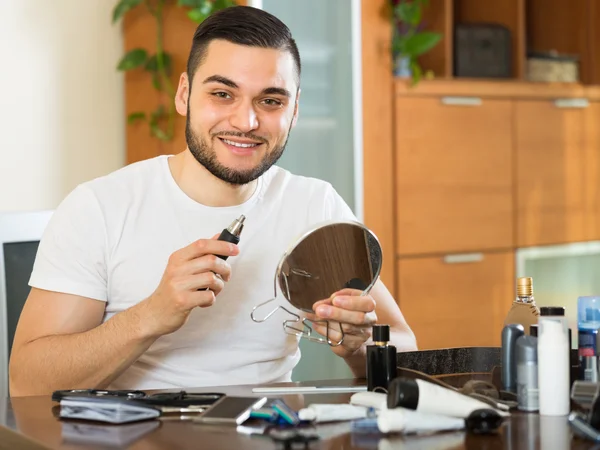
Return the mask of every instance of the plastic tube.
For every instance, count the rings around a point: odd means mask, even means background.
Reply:
[[[435,414],[422,413],[404,408],[395,408],[380,411],[377,420],[379,430],[383,433],[400,432],[405,434],[451,430],[460,430],[465,428],[465,420],[461,418],[451,417]]]
[[[368,411],[366,407],[346,404],[312,404],[305,408],[301,409],[298,413],[299,418],[302,420],[318,422],[351,420],[363,418],[367,417]]]
[[[399,377],[390,382],[387,398],[387,405],[389,409],[400,407],[411,409],[422,413],[426,413],[444,415],[452,417],[466,418],[474,411],[482,409],[489,409],[490,405],[455,391],[429,382],[421,379],[412,379]],[[509,416],[510,414],[500,410],[496,410],[500,416]]]
[[[387,409],[387,394],[374,392],[360,392],[352,395],[350,399],[350,404],[361,406],[373,408],[379,410],[383,409]]]
[[[538,376],[539,398],[539,415],[544,416],[567,416],[570,411],[570,392],[569,366],[568,330],[566,318],[562,316],[540,316],[538,323]]]

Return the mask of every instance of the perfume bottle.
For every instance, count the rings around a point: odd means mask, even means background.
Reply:
[[[517,279],[517,295],[504,321],[504,325],[515,324],[519,324],[523,326],[526,335],[530,335],[530,326],[537,324],[540,313],[539,309],[536,304],[533,293],[533,281],[531,277],[522,277]]]
[[[373,345],[367,346],[367,387],[369,391],[387,392],[389,383],[397,376],[397,351],[395,346],[388,344],[390,336],[390,329],[389,325],[373,325],[372,332]]]

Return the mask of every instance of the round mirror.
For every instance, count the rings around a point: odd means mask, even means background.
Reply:
[[[317,226],[300,237],[281,258],[275,273],[275,287],[274,298],[254,307],[250,317],[256,322],[264,322],[280,308],[295,318],[283,321],[283,327],[286,333],[293,334],[307,339],[335,346],[342,344],[344,332],[338,323],[342,338],[337,342],[330,339],[329,333],[330,329],[328,320],[321,321],[327,324],[327,335],[325,339],[312,336],[312,329],[307,319],[280,305],[261,318],[256,317],[260,308],[276,300],[277,294],[277,284],[288,302],[298,310],[313,314],[313,305],[318,301],[330,298],[332,294],[345,288],[360,289],[364,295],[370,291],[379,277],[382,265],[382,249],[376,236],[362,224],[355,222],[332,222]]]
[[[315,302],[329,298],[332,294],[344,288],[353,288],[368,292],[372,287],[379,276],[382,264],[382,253],[380,244],[372,232],[361,224],[350,222],[337,222],[324,225],[310,231],[303,236],[283,255],[277,270],[277,278],[280,290],[285,297],[293,306],[302,311],[313,312],[313,306]]]

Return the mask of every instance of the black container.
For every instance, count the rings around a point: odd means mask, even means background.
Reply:
[[[390,333],[390,329],[389,325],[374,325],[372,328],[373,340],[374,344],[367,346],[367,386],[369,391],[387,392],[389,382],[397,377],[397,351],[396,347],[392,345],[388,345]]]

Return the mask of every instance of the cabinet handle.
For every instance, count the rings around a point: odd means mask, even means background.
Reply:
[[[589,100],[582,98],[568,98],[564,99],[556,99],[553,104],[558,108],[587,108],[589,105]]]
[[[482,99],[478,97],[469,97],[449,96],[445,96],[441,98],[441,103],[445,105],[460,106],[478,106],[482,105]]]
[[[484,257],[483,253],[468,253],[466,254],[456,254],[448,255],[444,256],[444,263],[448,264],[469,263],[479,262],[483,261]]]

